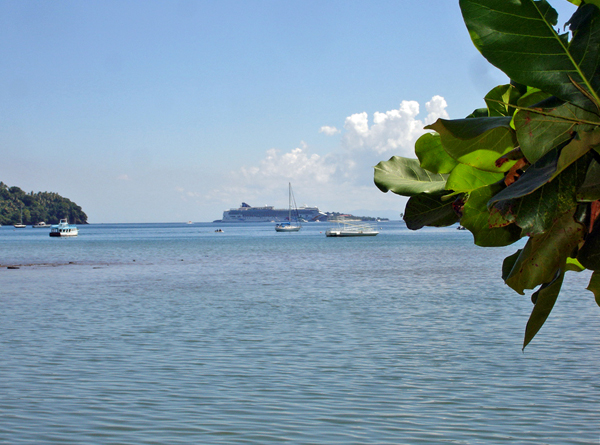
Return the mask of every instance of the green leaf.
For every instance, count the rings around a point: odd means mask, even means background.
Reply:
[[[557,167],[554,177],[555,177],[586,154],[591,150],[600,146],[600,128],[597,128],[592,131],[584,131],[578,133],[576,138],[571,141],[567,146],[562,149],[558,160]]]
[[[590,233],[585,237],[585,241],[583,245],[579,250],[577,257],[579,261],[585,268],[596,271],[600,271],[600,218],[596,220],[596,221]]]
[[[420,162],[422,168],[434,173],[445,174],[450,173],[458,163],[446,153],[442,146],[440,135],[436,133],[426,133],[417,140],[415,146],[415,152]]]
[[[505,258],[503,262],[502,269],[502,278],[505,282],[509,276],[520,256],[523,249],[519,249],[513,254]]]
[[[578,160],[550,182],[545,183],[534,191],[519,199],[505,200],[499,202],[494,206],[499,209],[506,219],[513,221],[529,235],[539,234],[549,229],[557,218],[577,207],[576,192],[584,180],[590,157],[588,155]],[[515,183],[496,195],[493,200],[524,179],[525,174]]]
[[[461,163],[483,170],[493,172],[506,172],[515,162],[508,162],[499,167],[495,166],[495,161],[501,156],[515,148],[517,141],[514,131],[510,126],[511,117],[486,117],[454,120],[439,119],[433,124],[424,128],[437,131],[440,135],[443,148],[452,158]]]
[[[519,255],[505,281],[511,288],[522,295],[525,289],[532,289],[542,284],[551,282],[559,268],[564,264],[575,248],[583,238],[585,227],[573,219],[574,211],[573,211],[565,213],[561,218],[556,220],[551,229],[544,233],[531,237]]]
[[[397,194],[410,197],[422,193],[427,192],[431,193],[444,190],[446,181],[448,175],[434,174],[420,167],[418,160],[394,156],[387,161],[382,161],[375,166],[374,180],[377,187],[384,193],[390,191]]]
[[[577,192],[577,200],[583,202],[592,202],[600,199],[600,164],[594,158],[590,163],[585,180]]]
[[[491,90],[485,97],[485,101],[487,105],[489,116],[512,116],[516,109],[512,105],[516,105],[521,95],[521,93],[517,87],[510,84],[498,86]]]
[[[584,138],[572,141],[564,147],[559,147],[547,153],[539,160],[527,169],[518,179],[518,180],[500,192],[487,204],[491,206],[498,202],[503,200],[519,198],[531,194],[557,177],[566,169],[572,167],[572,163],[577,163],[577,167],[574,171],[577,173],[573,180],[577,179],[578,186],[583,184],[582,171],[589,172],[588,165],[592,160],[589,156],[585,157],[583,163],[579,160],[590,151],[590,141],[597,138],[600,143],[600,131],[584,133]]]
[[[585,269],[577,259],[569,257],[567,260],[566,267],[566,271],[582,272]]]
[[[588,123],[599,121],[597,116],[571,104],[565,103],[557,107],[549,109],[521,110],[515,115],[514,123],[519,143],[524,155],[530,163],[534,163],[550,151],[563,143],[572,139],[574,131],[580,133],[592,130],[594,126]]]
[[[475,109],[470,115],[466,116],[466,118],[474,118],[489,117],[489,110],[486,108],[477,108],[479,109]]]
[[[571,31],[575,31],[572,41],[568,43],[568,33],[558,34],[555,28],[557,21],[557,12],[544,0],[537,1],[529,0],[512,1],[502,0],[460,0],[460,5],[464,19],[472,39],[477,48],[488,61],[519,83],[537,88],[594,112],[596,108],[587,96],[592,96],[596,103],[600,103],[600,99],[596,93],[600,80],[597,68],[600,64],[599,51],[600,46],[599,19],[600,13],[595,6],[587,4],[579,8],[571,20]],[[581,92],[573,82],[577,83],[586,93]]]
[[[548,153],[534,164],[529,167],[519,178],[518,180],[495,195],[488,204],[490,207],[498,202],[522,197],[533,192],[548,182],[553,176],[556,171],[559,155],[559,151],[556,149]]]
[[[565,272],[564,268],[559,268],[556,273],[554,279],[548,283],[544,283],[537,292],[532,295],[532,301],[536,302],[526,326],[523,349],[528,345],[543,325],[548,317],[554,306],[562,286]]]
[[[404,214],[404,220],[410,230],[418,230],[425,226],[443,227],[451,225],[458,222],[458,217],[454,211],[453,206],[453,200],[443,198],[447,192],[443,191],[432,193],[422,193],[411,197],[407,203]]]
[[[480,170],[465,164],[458,164],[451,172],[446,184],[446,189],[456,192],[467,192],[498,182],[504,178],[504,173],[494,173]]]
[[[534,107],[532,108],[540,107],[540,103],[544,103],[553,96],[540,90],[537,88],[528,87],[527,92],[520,97],[517,103],[518,107]],[[560,105],[564,102],[554,97],[554,100],[550,102],[555,107]]]
[[[463,215],[459,223],[472,232],[475,244],[484,247],[493,247],[510,245],[521,238],[521,229],[513,224],[502,227],[490,228],[489,219],[490,215],[486,205],[488,201],[500,186],[498,185],[493,185],[480,188],[471,192],[463,208]]]
[[[589,285],[586,289],[589,290],[594,293],[595,297],[595,300],[598,306],[600,306],[600,272],[597,271],[592,274]]]

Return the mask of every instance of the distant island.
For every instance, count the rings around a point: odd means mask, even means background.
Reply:
[[[21,223],[27,225],[32,225],[42,221],[48,224],[58,224],[60,219],[67,218],[69,223],[78,224],[87,224],[87,216],[78,205],[68,199],[63,197],[56,193],[50,192],[33,192],[27,193],[18,187],[14,186],[10,187],[0,181],[0,225],[9,225]]]
[[[343,220],[348,221],[389,221],[389,218],[378,217],[362,216],[358,216],[350,214],[344,214],[337,212],[326,212],[328,222],[329,221],[339,221]]]

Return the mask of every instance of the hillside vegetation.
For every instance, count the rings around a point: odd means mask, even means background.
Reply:
[[[51,224],[57,224],[61,218],[67,218],[69,223],[80,224],[87,224],[87,216],[78,205],[68,199],[63,197],[56,193],[50,192],[33,192],[27,193],[18,187],[10,187],[0,181],[0,224],[5,225],[17,224],[22,221],[23,224],[31,225],[41,221]]]

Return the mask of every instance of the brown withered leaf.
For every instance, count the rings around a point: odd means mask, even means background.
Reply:
[[[520,176],[523,172],[523,168],[528,165],[527,160],[523,158],[518,160],[515,164],[507,173],[504,181],[506,186],[509,186],[515,182]]]

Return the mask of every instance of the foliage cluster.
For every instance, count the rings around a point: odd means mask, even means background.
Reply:
[[[422,136],[414,146],[418,159],[394,157],[375,166],[375,183],[384,192],[390,191],[409,197],[404,216],[407,226],[414,230],[427,226],[448,226],[458,222],[473,233],[475,244],[483,247],[506,246],[528,236],[524,247],[505,259],[502,268],[502,276],[506,284],[520,294],[535,289],[531,298],[534,306],[525,330],[524,347],[530,342],[545,322],[558,297],[566,270],[593,270],[588,288],[595,294],[596,302],[600,305],[600,19],[599,0],[570,0],[579,7],[562,31],[557,26],[558,14],[545,0],[459,0],[464,20],[473,42],[482,55],[511,79],[511,84],[495,87],[485,97],[486,108],[478,109],[465,119],[440,120],[425,128],[433,131]]]
[[[26,193],[18,187],[9,187],[0,181],[0,224],[5,225],[9,225],[18,223],[22,221],[23,224],[31,225],[43,221],[49,224],[57,224],[61,218],[67,218],[70,223],[79,224],[83,224],[87,223],[87,216],[80,207],[68,199],[51,192]]]

